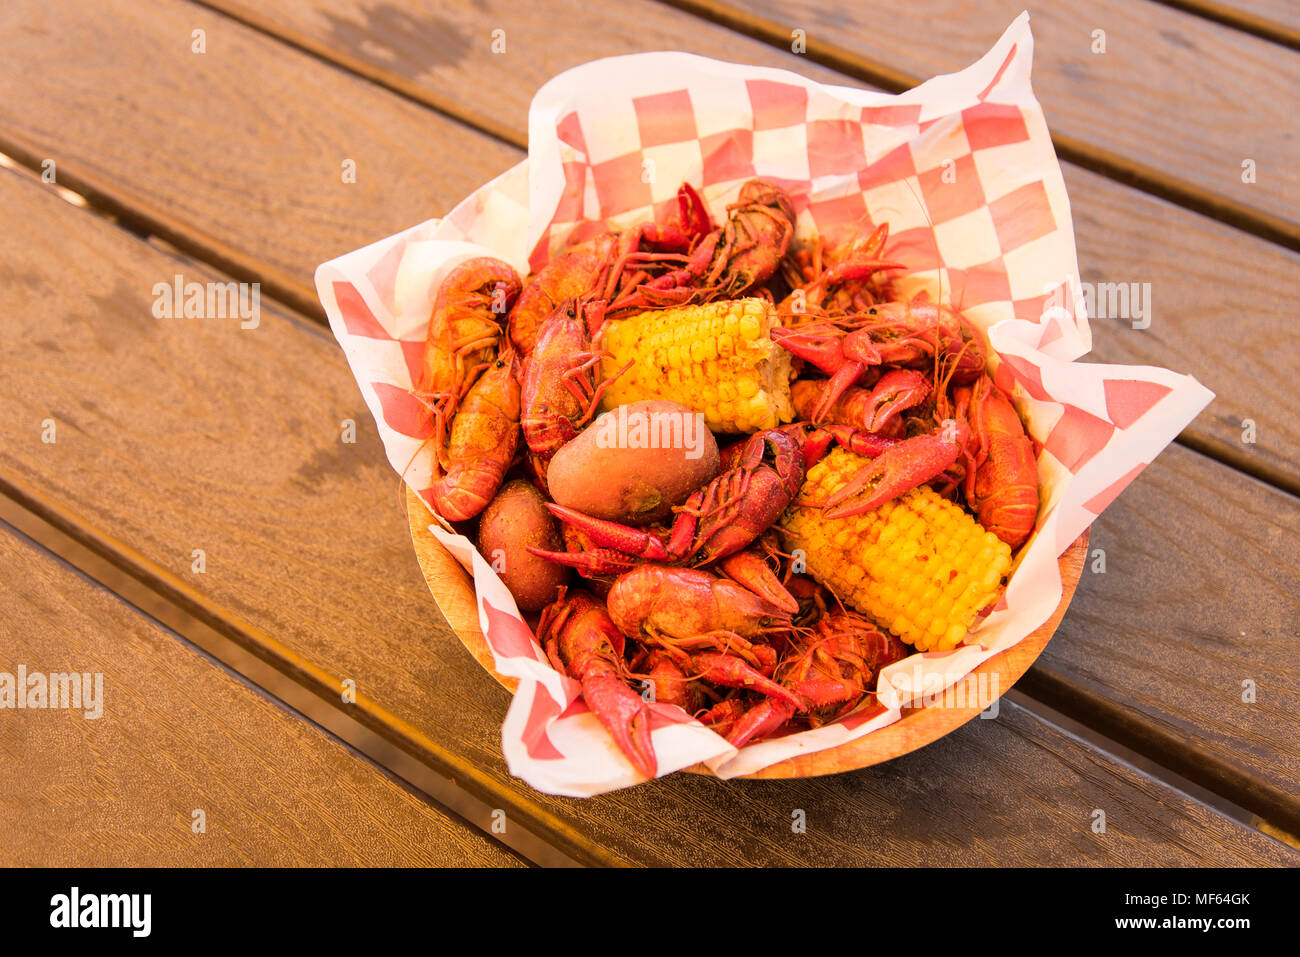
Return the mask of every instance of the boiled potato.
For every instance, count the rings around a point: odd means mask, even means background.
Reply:
[[[555,518],[545,508],[543,495],[526,480],[515,480],[506,484],[482,513],[478,539],[479,551],[494,568],[522,611],[537,611],[556,599],[557,587],[566,583],[570,574],[567,567],[527,552],[528,545],[548,551],[565,551]]]
[[[557,503],[598,518],[641,526],[668,518],[673,508],[719,473],[719,448],[701,417],[683,405],[663,400],[646,400],[622,406],[598,416],[591,425],[556,453],[546,473],[551,496]]]

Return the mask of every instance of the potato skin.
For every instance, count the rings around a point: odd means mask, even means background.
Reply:
[[[514,597],[521,611],[537,611],[555,600],[557,587],[567,582],[570,569],[527,552],[527,545],[551,551],[565,551],[556,521],[545,508],[543,496],[529,481],[518,479],[506,484],[482,513],[477,545],[485,559],[497,569],[500,578]]]
[[[666,400],[643,400],[601,414],[591,425],[557,452],[548,468],[549,492],[556,502],[597,518],[641,526],[666,519],[672,514],[672,508],[718,475],[720,464],[718,447],[712,434],[687,407]],[[692,417],[693,433],[678,432],[676,447],[633,448],[636,423],[652,421],[647,417],[656,413]],[[680,440],[683,435],[696,448],[690,449]],[[699,457],[687,457],[694,450]]]

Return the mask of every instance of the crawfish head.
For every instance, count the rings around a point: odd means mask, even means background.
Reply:
[[[778,187],[760,180],[751,180],[741,188],[737,202],[728,207],[729,218],[723,229],[723,235],[716,251],[708,282],[720,284],[727,296],[738,296],[768,280],[779,267],[788,250],[795,228],[795,211],[789,195]]]
[[[521,283],[513,268],[503,261],[487,257],[477,257],[461,264],[452,270],[439,288],[427,331],[423,370],[418,393],[431,406],[439,446],[461,399],[484,369],[490,366],[495,354],[505,316],[520,293]]]
[[[525,285],[509,315],[509,337],[524,356],[534,349],[540,329],[560,304],[569,298],[588,294],[599,279],[602,271],[614,257],[619,238],[617,233],[604,233],[564,251],[540,269]]]
[[[570,299],[562,303],[546,321],[539,332],[534,349],[525,361],[521,387],[522,427],[529,449],[547,461],[565,443],[573,439],[595,411],[601,390],[597,383],[600,353],[592,351],[585,321],[576,300]]]
[[[652,631],[676,637],[688,637],[725,630],[749,638],[771,627],[789,625],[790,615],[732,581],[721,579],[706,571],[645,563],[620,576],[615,582],[608,595],[608,610],[615,625],[627,636],[636,638]]]

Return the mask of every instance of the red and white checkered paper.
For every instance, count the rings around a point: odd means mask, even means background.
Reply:
[[[1056,558],[1214,396],[1193,379],[1157,368],[1076,363],[1092,344],[1077,266],[1069,203],[1045,120],[1029,84],[1033,38],[1023,13],[987,55],[970,67],[895,96],[815,83],[792,73],[674,53],[650,53],[596,61],[563,73],[540,89],[529,111],[529,158],[470,195],[443,220],[432,220],[322,265],[316,275],[319,294],[377,425],[392,466],[428,501],[432,461],[422,407],[410,394],[418,378],[433,295],[450,268],[475,255],[496,255],[523,272],[542,266],[555,251],[604,227],[632,225],[666,209],[682,180],[698,186],[717,222],[743,182],[757,176],[785,187],[795,200],[801,237],[844,223],[891,224],[890,257],[911,267],[901,287],[950,302],[986,333],[996,354],[994,379],[1017,403],[1036,442],[1043,500],[1038,523],[1002,600],[964,646],[948,653],[915,655],[882,671],[874,703],[835,725],[737,749],[672,706],[655,705],[653,738],[662,774],[703,760],[721,778],[750,773],[790,756],[831,747],[891,723],[914,697],[942,690],[1046,621],[1063,595]],[[545,792],[584,797],[636,783],[640,779],[582,701],[578,683],[552,670],[505,588],[469,540],[434,525],[432,531],[474,576],[482,628],[499,672],[521,681],[503,726],[503,748],[512,772]]]

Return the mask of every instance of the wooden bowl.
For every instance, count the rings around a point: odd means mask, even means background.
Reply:
[[[789,758],[743,777],[756,778],[810,777],[859,769],[904,755],[936,740],[975,717],[988,705],[905,708],[899,721],[834,748]],[[463,644],[483,668],[513,694],[518,681],[495,673],[493,658],[480,629],[472,578],[427,529],[435,520],[421,499],[407,486],[406,493],[411,536],[424,578],[439,608]],[[989,674],[990,686],[1004,692],[1020,678],[1045,647],[1061,621],[1077,587],[1087,552],[1089,534],[1087,530],[1058,559],[1064,591],[1060,603],[1046,622],[1015,645],[972,670],[973,675]],[[709,770],[702,763],[683,770],[709,774]]]

